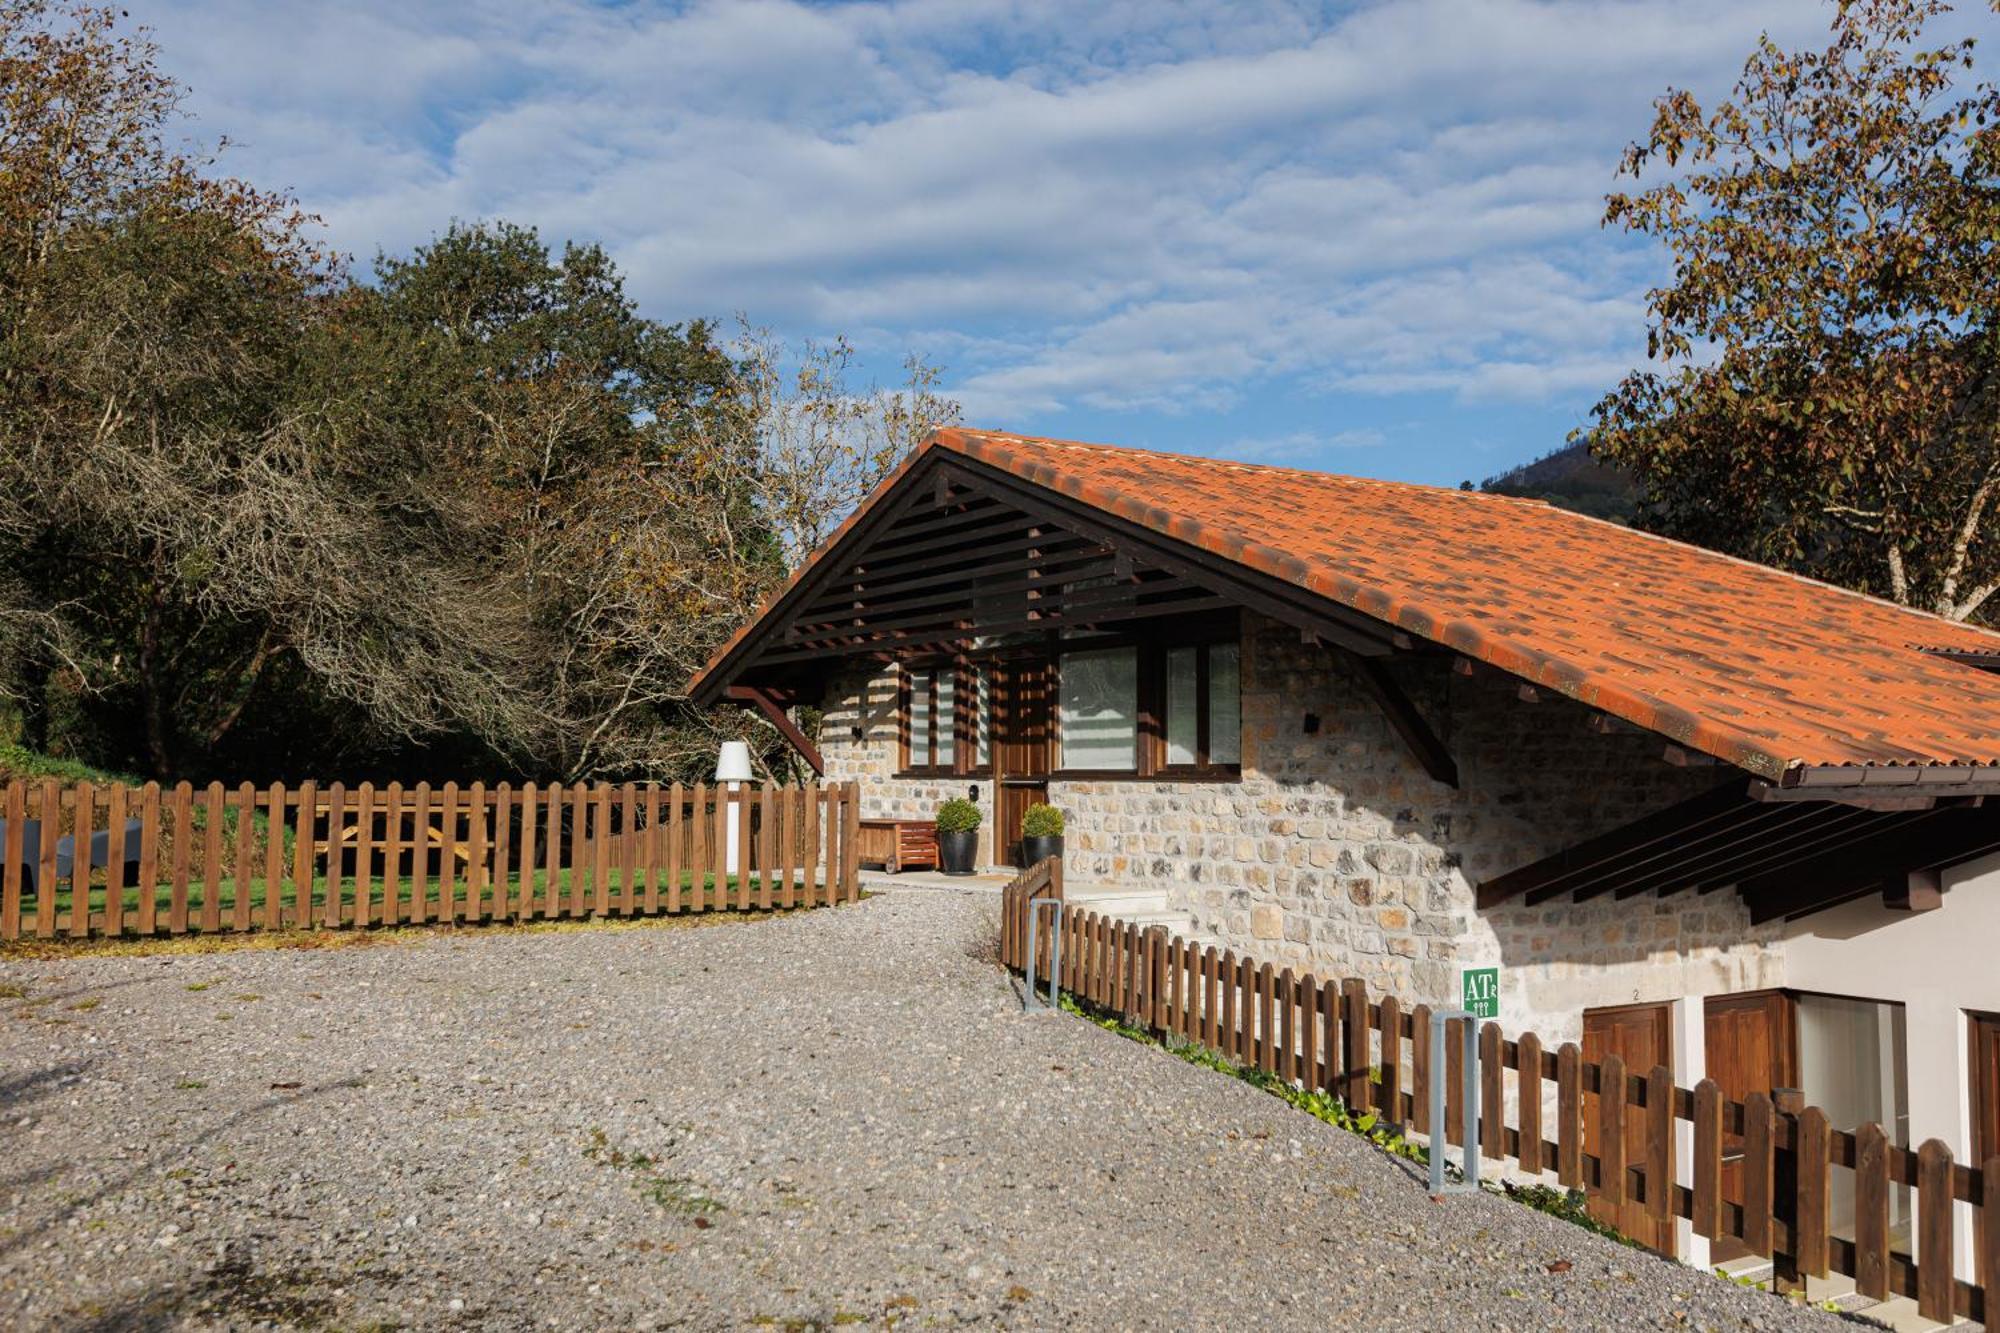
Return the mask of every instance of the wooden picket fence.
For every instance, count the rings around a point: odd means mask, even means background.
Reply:
[[[2000,1295],[2000,1226],[1983,1222],[2000,1214],[2000,1155],[1975,1168],[1955,1164],[1949,1146],[1933,1138],[1914,1151],[1890,1143],[1879,1124],[1838,1130],[1818,1107],[1780,1105],[1763,1092],[1732,1102],[1707,1078],[1690,1090],[1675,1085],[1669,1070],[1629,1071],[1620,1057],[1586,1061],[1574,1042],[1550,1052],[1532,1031],[1510,1039],[1488,1021],[1478,1031],[1480,1086],[1477,1134],[1482,1158],[1514,1162],[1527,1178],[1548,1174],[1607,1209],[1636,1204],[1655,1222],[1688,1219],[1701,1237],[1738,1239],[1754,1254],[1772,1260],[1780,1289],[1794,1288],[1804,1276],[1848,1275],[1864,1297],[1914,1297],[1924,1318],[1950,1323],[1954,1315],[1982,1322]],[[1194,945],[1165,930],[1080,911],[1064,912],[1059,983],[1080,1000],[1123,1015],[1159,1035],[1198,1044],[1223,1058],[1341,1098],[1350,1109],[1428,1137],[1432,1078],[1444,1076],[1453,1095],[1462,1085],[1462,1030],[1450,1023],[1445,1062],[1433,1060],[1430,1006],[1371,997],[1361,979],[1322,980],[1229,951]],[[1003,892],[1001,953],[1004,964],[1019,971],[1027,961],[1029,900],[1061,896],[1060,865],[1047,861],[1021,874]],[[1917,1258],[1892,1246],[1891,1196],[1898,1185],[1915,1190]],[[1856,1219],[1852,1237],[1832,1233],[1833,1171],[1851,1172]],[[1957,1204],[1970,1205],[1976,1258],[1972,1282],[1956,1277]],[[1677,1122],[1692,1124],[1691,1187],[1677,1183]],[[1736,1187],[1723,1169],[1723,1135],[1739,1137],[1744,1158]],[[1051,965],[1050,913],[1043,908],[1035,966],[1040,978]],[[1460,1144],[1458,1095],[1450,1097],[1445,1137]],[[1643,1126],[1643,1152],[1628,1153],[1628,1118]]]
[[[855,784],[789,786],[745,784],[737,792],[701,784],[457,785],[345,784],[254,787],[61,784],[12,782],[0,796],[0,940],[438,923],[564,919],[817,906],[858,898],[859,801]],[[732,823],[740,852],[735,870],[726,861]]]

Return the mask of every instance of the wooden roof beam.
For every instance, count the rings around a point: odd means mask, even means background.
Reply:
[[[825,770],[824,760],[816,746],[797,726],[773,696],[773,692],[746,685],[730,685],[726,691],[726,696],[733,701],[755,708],[765,716],[809,766],[817,776],[823,777]]]
[[[1448,787],[1457,788],[1459,781],[1457,765],[1448,748],[1389,669],[1383,659],[1349,654],[1350,660],[1361,683],[1381,709],[1392,728],[1432,779]]]

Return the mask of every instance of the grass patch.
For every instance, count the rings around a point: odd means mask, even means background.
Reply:
[[[116,783],[134,787],[142,786],[146,780],[135,775],[102,769],[79,761],[50,756],[12,743],[0,745],[0,782],[16,779],[25,780],[53,779],[67,783],[85,782],[109,784]]]
[[[688,1178],[663,1175],[653,1169],[658,1164],[648,1155],[627,1152],[611,1144],[603,1130],[594,1127],[583,1154],[587,1159],[615,1169],[634,1172],[641,1196],[666,1212],[696,1219],[697,1227],[706,1227],[706,1217],[725,1210],[723,1204],[695,1189]]]
[[[333,892],[348,919],[362,900],[359,880],[349,874],[332,883],[324,874],[315,874],[302,899],[297,882],[286,873],[275,882],[278,902],[288,917],[307,907],[316,918],[323,915]],[[681,875],[681,903],[685,911],[720,910],[747,892],[755,899],[763,892],[757,876]],[[595,904],[598,900],[593,874],[564,867],[556,873],[552,889],[548,872],[539,869],[531,876],[531,896],[538,909],[545,908],[552,894],[561,905]],[[217,915],[227,923],[244,903],[254,921],[261,922],[272,893],[272,882],[260,876],[238,882],[232,877],[220,877],[214,889]],[[66,930],[75,911],[74,885],[59,880],[50,895],[57,931]],[[209,886],[197,873],[186,887],[185,904],[192,925],[197,925],[209,902]],[[428,917],[442,916],[446,900],[436,875],[426,876],[421,897]],[[498,888],[503,887],[508,905],[520,900],[523,877],[511,873],[502,887],[488,882],[482,889],[481,902],[491,908]],[[103,916],[108,898],[101,866],[87,888],[87,910],[93,918]],[[404,874],[394,882],[399,913],[407,917],[418,898],[415,878]],[[389,901],[383,877],[370,876],[366,900],[371,920],[379,917]],[[24,932],[38,925],[42,898],[24,887],[21,906]],[[144,889],[127,884],[120,897],[121,912],[128,921],[136,920]],[[164,880],[153,887],[154,912],[164,920],[173,907],[171,888]],[[625,886],[615,870],[606,898],[613,909],[623,901]],[[473,901],[466,883],[460,878],[454,881],[453,898],[462,911]],[[642,902],[647,894],[643,882],[634,882],[633,899]],[[782,889],[774,876],[770,893],[775,901]],[[658,890],[664,902],[672,886],[663,882]]]
[[[253,950],[309,950],[403,946],[446,938],[462,938],[469,929],[482,936],[694,929],[766,920],[816,908],[795,907],[744,912],[731,909],[666,915],[446,924],[326,928],[292,928],[153,937],[30,938],[0,943],[0,961],[112,957],[189,956]],[[186,984],[189,992],[207,991],[216,984],[213,980]]]
[[[1300,1088],[1272,1074],[1252,1067],[1237,1065],[1199,1045],[1174,1038],[1164,1042],[1118,1015],[1080,1004],[1069,992],[1063,992],[1059,1000],[1064,1011],[1090,1020],[1098,1026],[1145,1045],[1168,1051],[1189,1063],[1223,1073],[1247,1083],[1324,1122],[1366,1138],[1387,1153],[1426,1165],[1430,1157],[1425,1148],[1404,1138],[1400,1128],[1382,1120],[1372,1112],[1355,1114],[1336,1095]]]

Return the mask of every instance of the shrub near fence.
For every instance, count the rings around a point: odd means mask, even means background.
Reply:
[[[854,784],[782,787],[747,784],[736,794],[702,784],[548,785],[345,785],[253,788],[65,785],[52,782],[10,784],[0,796],[0,939],[121,935],[600,917],[815,906],[858,898],[858,793]],[[732,823],[741,853],[734,872],[725,860]],[[136,823],[129,860],[124,830]]]
[[[1605,1208],[1637,1203],[1653,1221],[1688,1219],[1699,1236],[1740,1239],[1753,1254],[1772,1260],[1781,1286],[1811,1276],[1850,1275],[1865,1297],[1914,1297],[1924,1317],[1946,1323],[1955,1315],[1983,1322],[2000,1297],[2000,1225],[1981,1225],[2000,1212],[2000,1156],[1975,1169],[1955,1164],[1949,1146],[1934,1138],[1914,1152],[1891,1144],[1878,1124],[1838,1130],[1817,1107],[1779,1107],[1763,1092],[1731,1102],[1706,1078],[1691,1090],[1675,1086],[1669,1070],[1630,1071],[1617,1056],[1586,1062],[1574,1042],[1550,1052],[1533,1032],[1509,1040],[1489,1021],[1479,1028],[1479,1151],[1486,1159],[1515,1161],[1529,1177],[1549,1173]],[[1429,1007],[1370,997],[1359,979],[1321,980],[1226,950],[1199,948],[1160,927],[1144,928],[1088,911],[1064,915],[1059,982],[1070,993],[1165,1036],[1196,1043],[1226,1059],[1341,1098],[1350,1109],[1428,1135],[1431,1079],[1444,1075],[1453,1094],[1462,1086],[1458,1060],[1433,1062]],[[1019,971],[1027,961],[1029,900],[1061,896],[1059,865],[1046,861],[1017,877],[1003,892],[1001,948],[1004,965]],[[1891,1192],[1896,1185],[1914,1188],[1918,1257],[1891,1248]],[[1970,1204],[1977,1255],[1974,1281],[1959,1280],[1954,1269],[1957,1203]],[[1833,1171],[1851,1173],[1856,1222],[1851,1237],[1831,1233]],[[1692,1187],[1677,1184],[1677,1121],[1692,1124]],[[1723,1172],[1723,1135],[1742,1141],[1740,1187]],[[1045,910],[1035,970],[1045,976],[1052,952]],[[1642,1124],[1644,1149],[1628,1160],[1626,1126]],[[1456,1095],[1445,1127],[1451,1143],[1460,1144]],[[1513,1124],[1506,1123],[1507,1082],[1517,1094]],[[1462,1050],[1462,1034],[1452,1022],[1446,1052]]]

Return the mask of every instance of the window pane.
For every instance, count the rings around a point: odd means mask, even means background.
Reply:
[[[1240,710],[1239,649],[1236,643],[1210,645],[1209,651],[1209,762],[1220,765],[1240,764]]]
[[[972,701],[975,750],[975,767],[985,767],[989,761],[989,750],[990,710],[988,672],[984,667],[974,668],[973,677],[974,696]]]
[[[913,672],[910,677],[909,710],[909,762],[912,767],[925,767],[929,765],[931,740],[930,711],[931,675],[927,672]]]
[[[937,766],[948,766],[954,762],[955,748],[955,673],[947,670],[939,673],[937,679],[936,760]]]
[[[1123,648],[1063,655],[1060,666],[1059,709],[1063,768],[1132,771],[1136,768],[1137,649]]]
[[[1165,706],[1166,734],[1166,762],[1170,765],[1191,765],[1198,762],[1198,739],[1197,648],[1189,647],[1169,650],[1166,657]]]

